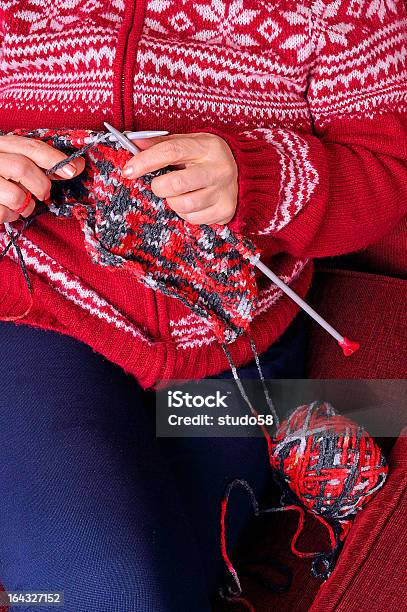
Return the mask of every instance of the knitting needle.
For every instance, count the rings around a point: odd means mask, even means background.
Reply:
[[[350,356],[360,348],[357,342],[350,340],[343,336],[324,319],[319,314],[285,283],[262,262],[258,261],[256,265],[259,270],[266,276],[312,318],[335,339],[342,350],[345,356]],[[113,134],[124,148],[134,154],[141,152],[125,135],[117,130],[108,123],[104,122],[105,127]]]
[[[131,140],[135,140],[136,139],[141,140],[168,135],[170,133],[167,131],[160,131],[147,130],[143,131],[138,131],[124,132],[125,136]],[[95,144],[107,140],[111,142],[117,141],[117,137],[109,132],[104,134],[100,134],[95,140],[95,137],[88,137],[84,139],[84,144]]]
[[[130,140],[137,140],[135,139],[141,140],[168,135],[170,133],[167,131],[137,131],[133,132],[124,132],[124,135]],[[109,141],[117,141],[117,137],[111,133],[110,133],[109,137]]]
[[[359,349],[360,345],[356,342],[349,339],[343,336],[334,328],[308,304],[261,261],[258,261],[255,266],[266,276],[301,308],[335,339],[342,350],[345,356],[350,356]]]
[[[117,141],[126,149],[134,155],[138,154],[141,150],[133,143],[122,133],[105,121],[104,124],[108,131],[115,136]]]
[[[148,131],[124,132],[124,133],[127,138],[131,140],[140,139],[140,140],[145,139],[164,136],[168,135],[170,133],[167,131],[156,131],[150,130],[152,131]]]

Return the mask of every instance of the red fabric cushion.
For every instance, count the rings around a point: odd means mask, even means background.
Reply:
[[[321,580],[314,578],[311,573],[311,563],[309,559],[300,559],[291,552],[290,543],[295,531],[298,520],[298,514],[294,512],[272,514],[262,519],[257,519],[251,527],[239,553],[233,556],[233,560],[242,558],[259,559],[264,555],[289,567],[292,573],[292,583],[289,589],[280,593],[271,591],[252,578],[240,576],[243,590],[243,595],[254,607],[255,612],[304,612],[309,609],[321,584]],[[329,550],[329,542],[326,531],[317,520],[308,514],[305,527],[299,539],[298,548],[307,551]],[[283,583],[283,578],[268,563],[250,568],[258,570],[262,577],[276,583]],[[214,612],[247,612],[247,608],[235,603],[222,602],[218,600],[213,607]],[[269,505],[277,505],[277,499],[274,503]]]
[[[379,275],[343,270],[322,270],[316,273],[312,291],[309,297],[312,305],[342,334],[361,343],[361,349],[350,357],[346,358],[327,333],[314,323],[310,321],[310,343],[308,359],[308,377],[316,378],[407,378],[407,328],[406,324],[407,300],[407,280]]]
[[[406,524],[407,500],[407,427],[396,442],[390,457],[390,474],[384,487],[366,508],[358,515],[346,541],[336,567],[330,579],[322,585],[309,612],[347,612],[351,610],[364,609],[372,612],[386,610],[403,610],[407,599],[407,587],[405,579],[405,553],[407,549],[407,533]]]

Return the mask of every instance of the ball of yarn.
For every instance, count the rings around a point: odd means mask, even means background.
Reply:
[[[343,416],[336,414],[332,406],[325,402],[315,402],[309,405],[300,406],[280,426],[272,443],[271,460],[274,467],[304,507],[332,522],[339,521],[345,525],[369,500],[384,484],[388,471],[386,461],[380,449],[374,440],[362,427]]]

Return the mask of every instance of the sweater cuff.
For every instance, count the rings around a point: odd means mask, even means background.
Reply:
[[[238,170],[238,202],[235,214],[228,226],[234,231],[245,234],[253,233],[258,234],[263,232],[268,234],[272,232],[272,221],[277,210],[280,196],[280,170],[278,154],[275,147],[266,142],[243,135],[235,135],[206,127],[205,131],[221,137],[229,146],[235,159]]]

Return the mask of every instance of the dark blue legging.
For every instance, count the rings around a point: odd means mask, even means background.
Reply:
[[[0,581],[8,591],[65,592],[64,610],[75,612],[206,612],[211,609],[209,599],[219,580],[222,567],[219,550],[219,503],[227,483],[235,477],[246,478],[260,495],[267,485],[269,474],[265,444],[263,438],[175,438],[157,439],[155,433],[153,393],[142,391],[135,380],[84,345],[68,337],[23,326],[0,323],[0,439],[1,457],[0,480]],[[262,358],[266,378],[303,377],[304,334],[302,322],[298,320]],[[250,507],[245,495],[236,492],[231,506],[229,543],[231,548],[250,517]],[[243,376],[251,376],[253,369],[252,365],[240,371]],[[31,610],[50,610],[41,605]]]

